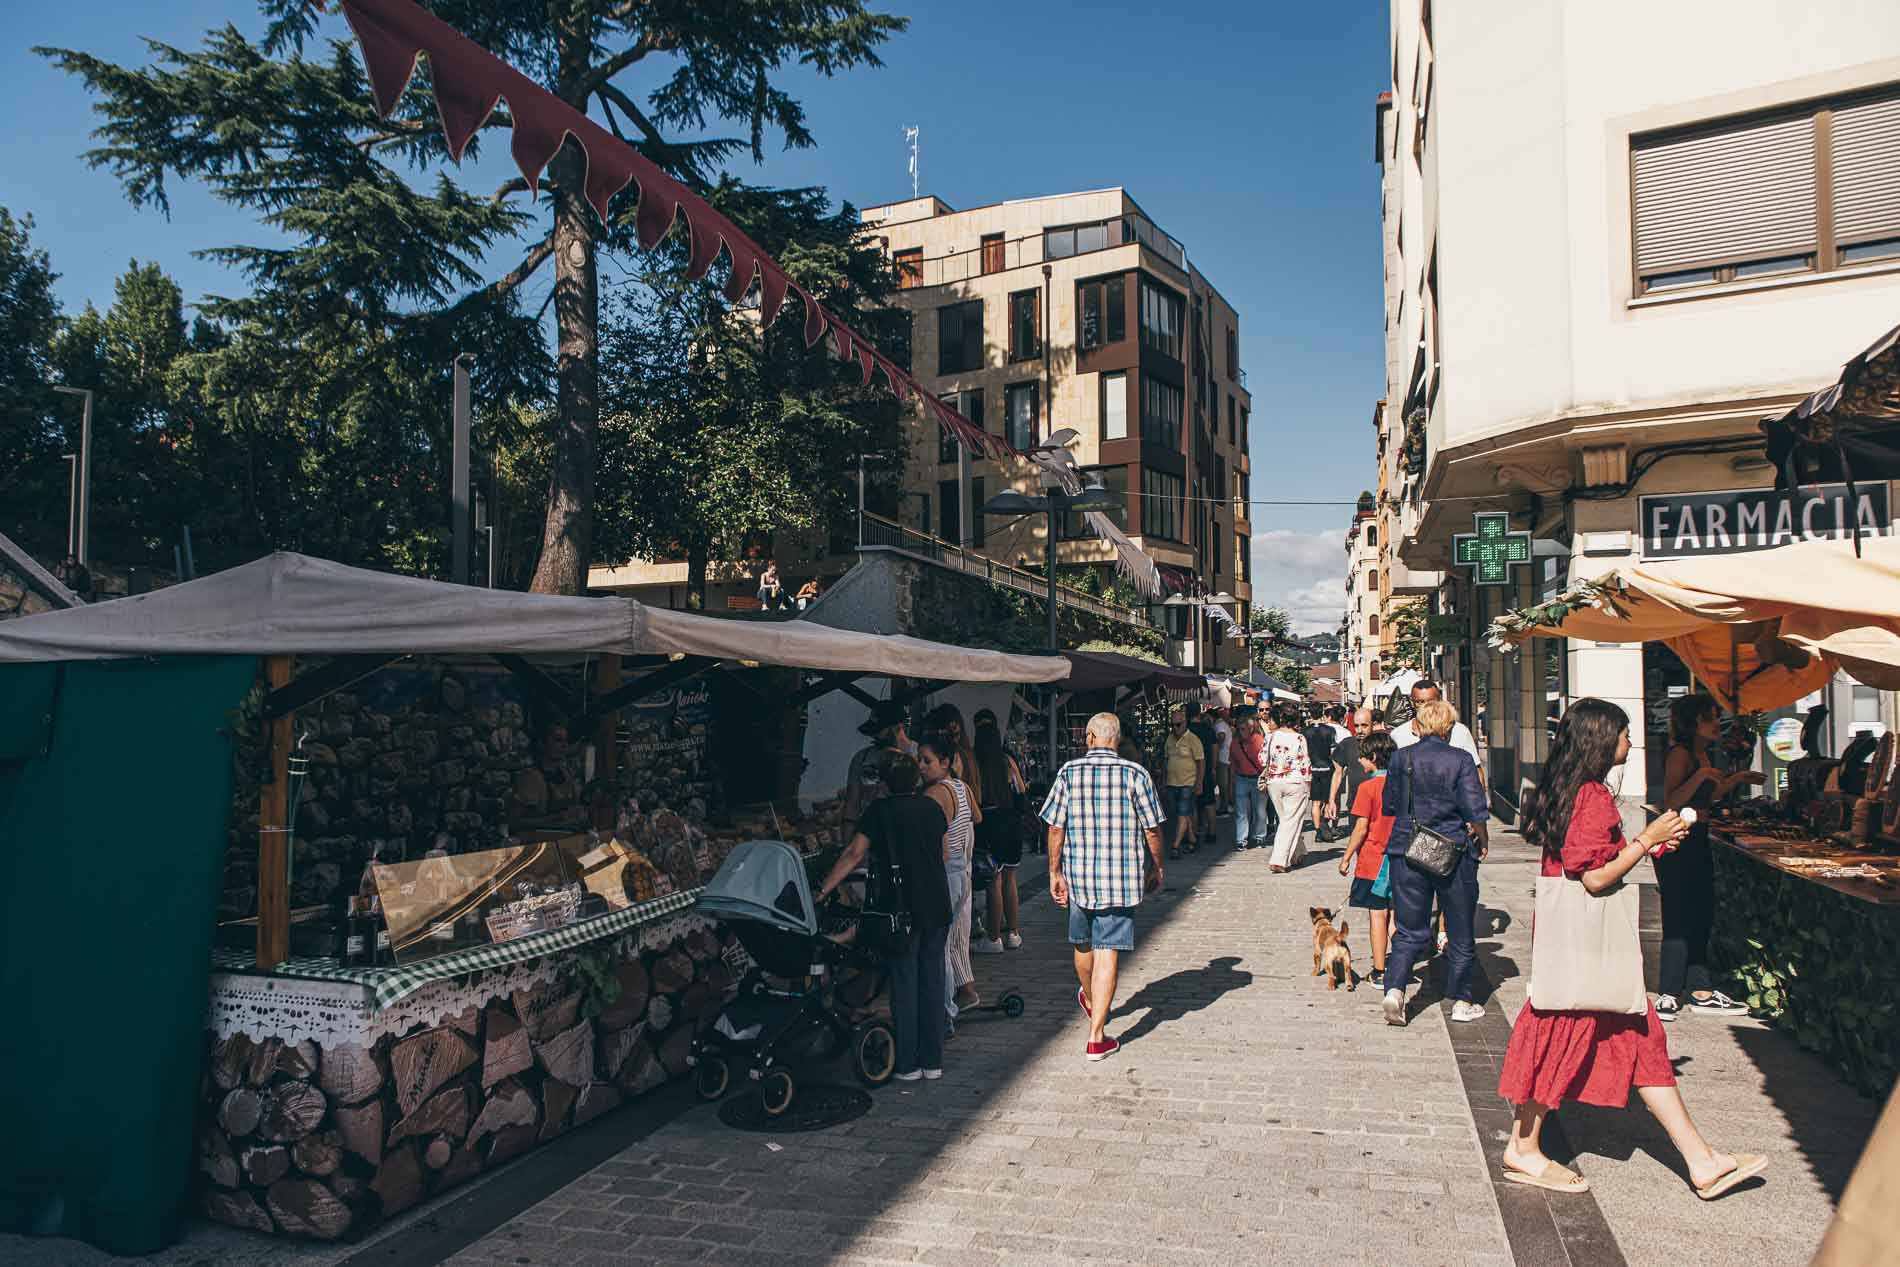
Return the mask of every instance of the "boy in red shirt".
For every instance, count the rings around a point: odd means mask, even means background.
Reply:
[[[1359,760],[1370,776],[1361,785],[1350,808],[1354,819],[1353,831],[1339,865],[1341,875],[1353,875],[1348,905],[1369,911],[1372,970],[1368,980],[1382,989],[1391,929],[1391,893],[1385,882],[1386,845],[1395,821],[1382,813],[1385,773],[1397,746],[1389,733],[1372,733],[1359,738]]]

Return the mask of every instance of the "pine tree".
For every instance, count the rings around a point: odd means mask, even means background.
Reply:
[[[67,476],[61,453],[70,452],[53,393],[52,343],[59,330],[60,308],[52,288],[57,276],[45,251],[32,246],[32,217],[15,218],[0,206],[0,530],[40,557],[62,557],[66,546]]]

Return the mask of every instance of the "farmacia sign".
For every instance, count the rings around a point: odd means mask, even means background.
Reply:
[[[1757,489],[1649,496],[1639,499],[1644,559],[1664,559],[1755,551],[1808,540],[1852,537],[1856,527],[1866,536],[1893,535],[1887,487],[1884,481],[1857,485],[1851,502],[1845,484],[1822,484],[1794,490]]]

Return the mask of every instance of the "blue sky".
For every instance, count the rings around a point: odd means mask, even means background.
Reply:
[[[1332,6],[1103,3],[889,0],[880,7],[912,17],[911,29],[884,50],[885,67],[834,80],[798,75],[789,84],[806,106],[816,149],[769,155],[742,175],[757,182],[820,185],[860,206],[909,196],[903,124],[922,128],[922,188],[961,208],[1051,192],[1124,185],[1241,312],[1242,358],[1253,394],[1254,497],[1349,502],[1373,477],[1371,406],[1382,393],[1378,170],[1372,156],[1373,101],[1389,78],[1385,5],[1366,3]],[[193,297],[241,290],[242,280],[190,252],[267,236],[255,222],[186,184],[174,184],[172,219],[130,207],[112,176],[82,162],[94,119],[81,86],[27,50],[41,44],[71,47],[123,62],[147,61],[142,36],[193,49],[208,29],[229,21],[254,34],[262,25],[248,0],[175,0],[162,6],[119,0],[86,0],[72,5],[32,5],[13,15],[0,64],[0,169],[11,174],[0,205],[36,216],[36,241],[51,253],[67,309],[110,302],[113,281],[131,259],[159,261]],[[1332,627],[1342,602],[1344,505],[1256,507],[1255,598],[1287,606],[1309,627]],[[469,183],[492,188],[485,169]]]

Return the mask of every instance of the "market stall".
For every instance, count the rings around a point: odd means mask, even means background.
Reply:
[[[605,1113],[683,1071],[692,1036],[715,1016],[741,966],[739,949],[692,909],[698,888],[740,839],[785,838],[812,852],[837,843],[835,806],[799,817],[795,799],[799,704],[872,674],[922,681],[1056,682],[1069,663],[793,624],[763,625],[651,610],[634,601],[525,595],[451,586],[282,554],[168,590],[0,626],[0,826],[9,845],[2,979],[21,1041],[0,1060],[11,1146],[0,1170],[0,1212],[8,1229],[62,1231],[126,1253],[168,1244],[183,1205],[255,1230],[328,1238],[357,1235],[385,1217]]]
[[[1787,799],[1720,808],[1711,829],[1716,867],[1715,955],[1741,982],[1751,1008],[1782,1023],[1803,1044],[1826,1055],[1868,1094],[1883,1095],[1900,1074],[1900,988],[1885,967],[1900,948],[1900,779],[1895,772],[1896,745],[1889,736],[1865,767],[1844,778],[1821,760]],[[1727,710],[1752,714],[1791,705],[1841,673],[1888,690],[1900,681],[1900,538],[1869,537],[1859,541],[1797,541],[1764,551],[1629,565],[1497,621],[1490,632],[1494,643],[1514,646],[1534,636],[1666,644],[1692,670],[1698,683]]]

